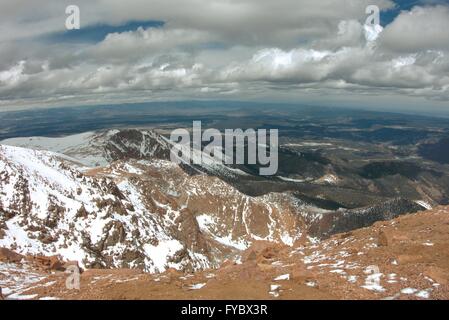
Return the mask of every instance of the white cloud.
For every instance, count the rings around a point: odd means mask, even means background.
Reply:
[[[383,48],[399,52],[416,52],[426,50],[445,50],[449,49],[449,6],[435,6],[433,7],[415,7],[410,11],[404,11],[389,25],[385,29],[380,38],[380,44]]]
[[[260,98],[285,96],[289,99],[297,98],[299,93],[317,98],[332,94],[352,96],[383,95],[387,92],[396,98],[411,97],[445,100],[449,99],[449,34],[449,6],[416,7],[409,12],[402,12],[388,27],[371,29],[364,26],[366,5],[376,3],[382,8],[392,7],[392,1],[376,0],[313,1],[309,0],[252,1],[236,0],[225,1],[175,0],[90,1],[80,0],[82,26],[98,23],[118,23],[131,20],[161,20],[167,22],[163,27],[143,29],[111,34],[98,43],[46,43],[36,40],[35,36],[50,31],[60,31],[63,26],[65,1],[42,0],[41,6],[45,9],[36,12],[28,1],[20,1],[15,5],[1,3],[0,17],[3,21],[0,36],[0,105],[20,105],[30,101],[43,104],[76,101],[128,101],[139,99],[183,98],[232,96],[236,98]],[[20,29],[17,33],[11,32],[15,27]]]

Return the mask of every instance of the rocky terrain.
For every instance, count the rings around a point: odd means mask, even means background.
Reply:
[[[0,247],[10,251],[4,251],[0,271],[0,285],[6,298],[402,298],[401,289],[414,289],[413,293],[405,297],[437,298],[444,295],[444,282],[428,276],[440,286],[414,285],[415,277],[405,273],[404,258],[398,257],[388,263],[386,256],[417,250],[414,246],[437,250],[436,242],[444,243],[445,238],[414,239],[427,231],[420,231],[421,214],[412,214],[430,208],[429,197],[387,197],[346,188],[341,178],[329,173],[308,182],[282,176],[262,180],[251,174],[250,168],[229,167],[215,162],[198,167],[188,164],[177,165],[169,161],[170,142],[153,130],[109,130],[79,134],[62,138],[20,138],[2,142],[0,146]],[[391,283],[409,284],[390,275],[395,272],[386,267],[397,265],[404,269],[401,276],[410,280],[410,287],[400,288],[399,293],[377,284],[376,289],[359,289],[367,278],[376,281],[391,276]],[[67,263],[83,268],[82,285],[90,288],[80,292],[66,292],[62,284],[66,276],[63,272]],[[402,215],[408,215],[392,221],[411,218],[411,229],[404,230],[404,248],[396,250],[396,230],[392,237],[379,229],[392,226],[387,221]],[[445,265],[435,261],[438,252],[424,254],[422,273],[436,264],[437,276],[444,273]],[[443,207],[428,214],[436,221],[443,220],[443,229],[447,225]],[[250,285],[235,296],[230,291],[244,279]],[[382,271],[363,277],[374,262]],[[437,226],[423,225],[433,232],[428,235],[437,237]],[[32,293],[32,290],[49,290],[48,294]],[[259,190],[248,190],[245,186],[258,186]],[[416,253],[410,258],[416,268]],[[340,294],[331,287],[343,290]],[[318,163],[312,158],[311,165]]]
[[[302,236],[299,226],[301,222],[295,214],[293,206],[281,195],[270,195],[254,198],[242,194],[217,178],[204,175],[189,175],[176,165],[164,160],[115,162],[108,167],[89,170],[82,172],[75,169],[70,162],[52,153],[2,146],[0,150],[1,158],[1,224],[0,245],[27,254],[61,255],[64,259],[79,261],[82,266],[112,268],[124,267],[139,268],[151,272],[162,271],[169,267],[194,270],[217,265],[227,256],[245,248],[252,239],[262,239],[292,244]]]
[[[290,246],[279,243],[256,241],[243,253],[241,261],[227,260],[218,267],[195,272],[182,272],[171,268],[162,273],[150,274],[134,269],[87,269],[81,275],[80,290],[69,290],[65,285],[68,274],[64,273],[64,265],[48,259],[22,256],[6,250],[0,251],[0,285],[3,289],[3,295],[9,299],[239,299],[410,299],[418,300],[433,299],[449,299],[449,253],[446,249],[449,238],[449,207],[437,207],[432,210],[399,217],[389,221],[377,222],[373,226],[335,235],[320,242],[307,242]]]

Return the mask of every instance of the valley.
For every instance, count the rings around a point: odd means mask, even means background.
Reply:
[[[170,161],[171,142],[168,137],[170,130],[188,122],[188,117],[175,123],[97,130],[58,135],[7,138],[0,143],[0,246],[24,257],[19,263],[33,270],[36,257],[52,257],[63,264],[75,264],[83,269],[84,284],[108,277],[135,286],[141,281],[160,281],[155,290],[115,296],[90,289],[79,297],[68,292],[50,293],[55,298],[182,298],[186,295],[199,293],[198,298],[228,298],[212,288],[207,274],[231,272],[216,287],[225,288],[243,276],[252,281],[254,275],[255,287],[273,285],[268,278],[275,277],[276,263],[271,257],[261,265],[248,262],[248,252],[259,246],[281,252],[279,265],[297,267],[308,275],[307,255],[312,260],[333,241],[338,251],[341,235],[371,230],[373,237],[356,239],[363,248],[374,248],[368,259],[379,262],[384,251],[377,251],[378,226],[409,217],[419,217],[423,211],[439,208],[438,217],[444,220],[449,191],[449,166],[442,162],[423,158],[422,149],[447,135],[445,119],[424,119],[422,124],[414,117],[398,119],[393,115],[360,112],[356,117],[342,114],[337,118],[308,110],[310,117],[292,112],[280,127],[279,170],[275,176],[259,176],[259,164],[225,164],[221,162],[176,164]],[[340,274],[346,287],[354,278],[347,271],[329,271],[323,279],[320,272],[310,279],[291,285],[280,295],[276,288],[258,298],[344,298],[323,290],[317,290],[310,283],[326,283]],[[272,121],[282,122],[278,111],[261,109],[265,116],[240,116],[234,127],[245,123],[249,127],[270,129]],[[430,297],[429,288],[420,287],[413,295],[401,295],[388,291],[395,298]],[[358,290],[344,292],[347,298],[378,298],[382,296]],[[224,114],[221,120],[213,122],[214,127],[223,128],[231,123]],[[207,293],[202,288],[189,292],[194,280],[206,285]],[[423,263],[427,266],[433,265],[434,257],[428,255]],[[254,291],[238,293],[245,299],[255,295]],[[44,271],[38,268],[36,278],[48,278]],[[300,263],[290,258],[300,251]],[[437,297],[444,294],[432,287]],[[53,281],[62,282],[63,273]],[[360,271],[370,266],[367,260]]]

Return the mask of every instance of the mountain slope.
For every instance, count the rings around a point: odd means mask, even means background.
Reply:
[[[439,207],[432,210],[403,216],[386,222],[379,222],[370,227],[335,235],[328,239],[317,243],[308,242],[293,247],[261,241],[255,243],[243,253],[242,261],[238,263],[227,261],[218,268],[186,274],[172,269],[156,275],[128,269],[110,270],[87,269],[81,276],[81,290],[68,290],[65,285],[67,275],[62,272],[42,272],[24,256],[21,261],[13,254],[7,254],[14,262],[5,263],[1,269],[0,279],[6,298],[37,299],[222,299],[372,299],[400,300],[449,299],[449,253],[446,249],[449,239],[449,207]],[[13,274],[18,281],[12,283]]]
[[[226,257],[246,248],[253,239],[263,239],[291,244],[301,237],[300,222],[287,201],[269,201],[274,195],[252,198],[242,194],[219,179],[205,175],[188,175],[178,166],[162,159],[117,161],[105,168],[80,171],[78,166],[64,156],[49,152],[6,146],[0,146],[0,152],[0,212],[0,245],[27,254],[61,255],[65,260],[76,260],[86,267],[120,267],[139,268],[152,272],[162,271],[169,267],[193,270],[214,266]]]
[[[41,137],[15,138],[3,140],[1,144],[45,151],[51,151],[71,157],[87,167],[107,166],[111,162],[122,159],[156,157],[163,159],[169,159],[169,144],[159,135],[152,131],[144,130],[125,130],[108,130],[96,132],[87,132],[79,134],[62,137]]]
[[[59,254],[65,259],[79,261],[82,265],[92,267],[140,267],[149,271],[160,271],[165,269],[165,265],[181,268],[186,266],[200,268],[209,265],[209,261],[201,252],[203,248],[198,247],[189,249],[181,256],[176,256],[185,247],[171,235],[166,233],[165,220],[170,218],[142,211],[132,193],[125,196],[114,182],[106,178],[99,179],[84,175],[55,154],[11,147],[1,146],[0,153],[1,180],[0,187],[2,237],[0,241],[0,246],[16,249],[22,253],[51,255]]]

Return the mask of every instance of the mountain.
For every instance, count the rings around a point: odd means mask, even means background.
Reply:
[[[159,135],[152,131],[142,130],[107,130],[96,132],[87,132],[69,136],[52,138],[42,137],[15,138],[3,140],[2,144],[34,149],[39,150],[50,151],[68,156],[72,158],[87,167],[92,167],[105,166],[114,161],[122,159],[133,158],[138,159],[150,157],[154,157],[169,160],[169,144]]]
[[[218,266],[227,259],[239,261],[243,252],[255,241],[263,240],[292,246],[370,225],[379,220],[384,220],[425,209],[426,203],[402,198],[372,198],[370,202],[361,202],[357,208],[333,208],[331,199],[322,195],[332,194],[334,198],[352,191],[333,187],[335,180],[329,176],[316,184],[305,186],[309,193],[286,189],[282,191],[278,187],[292,182],[276,178],[260,178],[238,168],[234,168],[215,162],[202,166],[187,164],[177,165],[169,161],[171,143],[158,133],[148,130],[125,129],[92,132],[59,138],[21,138],[3,141],[0,150],[0,246],[28,255],[58,255],[64,260],[77,261],[83,268],[135,268],[150,272],[162,272],[169,268],[187,271],[201,270]],[[274,184],[276,188],[268,188],[256,195],[246,191],[241,186],[250,184],[261,187]],[[310,194],[313,190],[313,202]]]
[[[402,300],[449,299],[449,253],[446,249],[449,238],[449,208],[442,206],[428,211],[406,215],[387,221],[378,222],[369,227],[338,234],[319,242],[308,241],[294,246],[257,240],[243,252],[240,261],[226,261],[216,268],[189,273],[171,269],[159,274],[150,274],[137,269],[90,269],[83,272],[80,278],[80,290],[69,290],[65,285],[67,274],[57,270],[64,270],[54,259],[21,255],[5,249],[0,249],[0,286],[6,299],[220,299],[369,299]]]
[[[272,195],[253,198],[242,194],[217,178],[204,175],[189,175],[178,166],[168,161],[159,159],[114,161],[110,166],[88,170],[84,167],[79,167],[72,159],[55,153],[1,145],[0,150],[0,214],[0,245],[27,254],[61,255],[65,260],[76,260],[86,267],[116,268],[120,267],[139,268],[151,272],[163,271],[168,267],[193,270],[214,266],[236,251],[246,248],[252,239],[262,239],[292,243],[300,238],[299,227],[300,222],[286,200],[284,205],[281,195]]]

